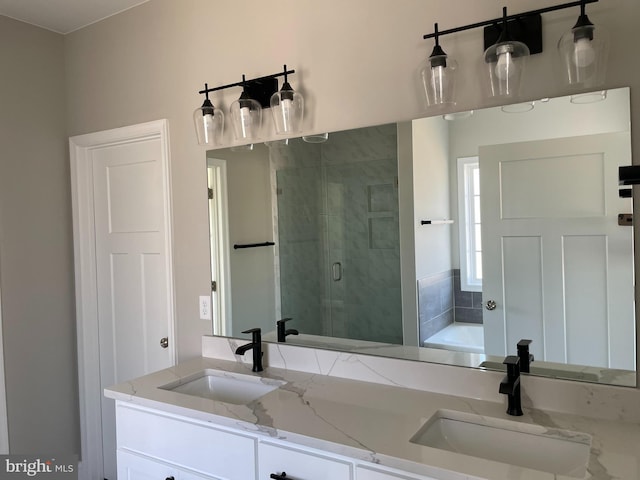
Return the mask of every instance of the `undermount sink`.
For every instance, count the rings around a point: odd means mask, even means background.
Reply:
[[[591,445],[591,436],[587,434],[557,429],[549,429],[541,426],[447,410],[439,410],[426,422],[410,440],[413,443],[430,447],[555,474],[581,478],[585,476]]]
[[[247,404],[261,397],[285,384],[286,382],[267,378],[212,369],[205,369],[189,377],[158,387],[162,389],[185,394],[232,404]]]

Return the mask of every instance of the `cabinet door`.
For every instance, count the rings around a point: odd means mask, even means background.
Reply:
[[[117,412],[117,428],[118,448],[150,457],[161,459],[167,463],[179,465],[213,476],[230,480],[255,480],[255,440],[247,436],[220,430],[186,418],[172,417],[165,414],[118,405]]]
[[[385,471],[359,466],[356,469],[356,480],[438,480],[434,478],[402,472],[398,473],[390,471]]]
[[[258,448],[259,480],[270,480],[270,474],[282,475],[286,471],[286,478],[292,480],[352,480],[352,467],[351,463],[315,453],[278,445],[260,443]]]
[[[185,471],[170,464],[153,460],[127,452],[120,450],[117,453],[117,458],[118,480],[219,480],[214,477],[195,474]]]

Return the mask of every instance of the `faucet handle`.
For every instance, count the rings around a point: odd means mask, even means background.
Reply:
[[[517,378],[520,374],[520,358],[517,356],[510,355],[505,358],[503,362],[507,367],[507,374],[509,378]]]
[[[284,318],[277,321],[276,324],[278,325],[282,325],[286,322],[290,321],[293,319],[290,317],[286,318]]]
[[[252,343],[256,344],[261,342],[261,328],[252,328],[241,332],[247,334],[252,334]]]
[[[528,339],[522,339],[518,342],[517,346],[518,350],[526,349],[527,351],[529,348],[529,346],[532,342],[532,340]]]
[[[517,345],[517,353],[520,360],[520,368],[522,372],[529,373],[530,371],[530,363],[534,361],[534,356],[529,353],[529,346],[532,342],[532,340],[526,339],[521,339]]]
[[[249,334],[247,333],[261,332],[261,328],[253,328],[240,332],[243,333]]]

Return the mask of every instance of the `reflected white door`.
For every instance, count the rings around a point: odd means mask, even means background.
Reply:
[[[210,258],[211,256],[212,322],[214,335],[227,336],[231,335],[231,308],[229,268],[229,245],[227,197],[227,185],[226,160],[207,158],[207,165],[209,193]]]
[[[618,166],[631,164],[629,133],[617,133],[480,147],[481,206],[483,257],[483,301],[496,300],[497,309],[484,311],[485,353],[493,355],[514,354],[518,340],[525,338],[533,339],[531,347],[537,359],[556,362],[635,370],[635,339],[632,228],[618,225],[617,214],[631,212],[631,199],[618,198]]]
[[[113,400],[105,398],[102,393],[106,387],[174,365],[172,280],[170,256],[170,230],[166,122],[153,123],[71,138],[72,156],[76,180],[85,184],[74,192],[74,217],[85,217],[90,220],[84,225],[75,224],[76,256],[87,273],[79,278],[83,309],[79,313],[81,395],[84,405],[82,462],[88,462],[86,478],[116,479],[115,405]],[[98,375],[97,392],[89,386],[91,374]],[[83,258],[78,259],[80,245],[87,252]],[[94,244],[93,256],[89,247]]]

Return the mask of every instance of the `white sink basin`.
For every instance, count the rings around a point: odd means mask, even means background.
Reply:
[[[581,478],[585,477],[591,444],[591,436],[587,434],[555,429],[548,429],[540,426],[447,410],[438,410],[409,441],[413,443],[467,455],[555,474]]]
[[[246,404],[259,398],[285,384],[286,382],[267,378],[211,369],[205,369],[189,377],[170,383],[159,388],[185,394],[214,400],[226,403],[239,404]]]

